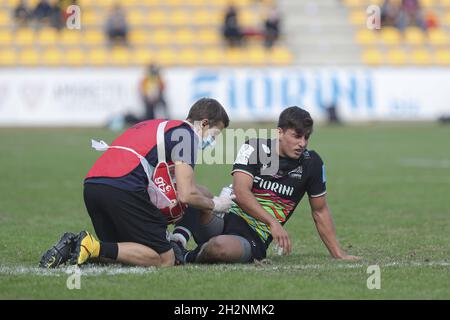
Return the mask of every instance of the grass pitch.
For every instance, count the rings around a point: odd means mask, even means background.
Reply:
[[[238,265],[191,266],[163,269],[145,268],[86,266],[81,269],[81,290],[69,290],[66,286],[67,275],[65,269],[45,271],[36,268],[41,255],[65,231],[93,230],[82,200],[82,183],[84,176],[100,154],[90,149],[90,138],[98,138],[110,142],[119,134],[101,129],[0,129],[0,299],[363,299],[450,299],[450,128],[431,124],[391,124],[342,127],[317,127],[310,141],[310,148],[319,152],[327,166],[328,198],[341,244],[349,253],[365,257],[361,262],[342,262],[331,259],[316,232],[309,210],[308,200],[304,199],[286,226],[293,242],[293,255],[280,258],[269,253],[269,260],[266,264]],[[216,193],[231,181],[229,165],[199,165],[196,169],[197,181]],[[367,285],[367,266],[378,264],[381,270],[381,289],[368,290]]]

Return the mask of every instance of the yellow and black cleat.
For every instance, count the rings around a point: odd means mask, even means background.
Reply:
[[[63,235],[59,241],[42,255],[39,265],[42,268],[55,268],[67,262],[70,258],[75,248],[75,244],[78,237],[72,233],[68,232]]]
[[[71,257],[70,263],[73,265],[81,265],[88,261],[88,260],[92,258],[96,258],[99,256],[100,248],[100,242],[93,237],[88,231],[81,231],[78,236],[78,238],[76,242],[74,251]]]

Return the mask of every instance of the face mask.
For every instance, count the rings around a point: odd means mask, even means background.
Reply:
[[[215,143],[215,140],[213,136],[209,135],[205,138],[202,138],[202,144],[201,149],[203,150],[210,146],[213,147],[214,147]]]

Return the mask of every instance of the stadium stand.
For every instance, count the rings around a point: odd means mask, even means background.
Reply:
[[[384,26],[379,30],[369,30],[366,26],[367,15],[366,10],[369,5],[376,4],[382,7],[385,1],[383,0],[342,0],[343,5],[349,10],[348,20],[354,27],[356,31],[355,36],[355,40],[362,49],[361,57],[364,63],[371,65],[379,65],[386,64],[394,66],[412,65],[423,66],[446,66],[450,65],[450,40],[449,36],[450,26],[450,0],[418,0],[421,9],[421,13],[427,27],[424,29],[417,25],[409,25],[403,30],[399,29],[394,26]],[[395,6],[401,6],[401,0],[394,0],[390,2]]]
[[[406,65],[429,66],[447,66],[450,61],[450,0],[419,0],[424,21],[429,27],[425,29],[419,25],[408,26],[404,29],[391,25],[383,25],[380,30],[367,29],[367,7],[374,4],[382,8],[385,0],[247,0],[235,1],[239,14],[239,22],[249,36],[245,45],[229,48],[221,35],[225,9],[231,3],[227,0],[139,0],[119,1],[125,12],[129,30],[128,45],[122,46],[110,45],[105,32],[106,18],[117,0],[76,1],[81,8],[81,30],[70,30],[64,27],[59,31],[49,26],[37,27],[31,23],[23,27],[15,23],[14,11],[20,0],[0,0],[0,66],[141,66],[155,60],[162,66],[212,66],[217,65],[234,66],[279,66],[295,64],[302,65],[383,65],[402,66]],[[283,18],[281,37],[270,50],[265,47],[261,35],[265,16],[270,6],[276,4],[280,10]],[[32,10],[40,0],[27,0],[28,7]],[[64,10],[71,1],[60,0]],[[392,5],[400,5],[401,0],[391,0]]]
[[[0,66],[141,66],[147,64],[152,60],[163,66],[241,65],[250,66],[273,65],[290,65],[293,61],[293,56],[282,36],[271,50],[265,49],[263,41],[251,39],[243,46],[236,48],[227,48],[222,38],[223,14],[229,0],[129,0],[125,1],[105,0],[80,0],[75,2],[81,7],[81,30],[71,30],[63,28],[59,31],[49,26],[36,27],[32,24],[20,27],[15,23],[13,13],[20,0],[0,0]],[[105,30],[105,23],[110,10],[119,1],[126,14],[126,21],[129,29],[128,45],[109,45]],[[275,0],[241,0],[236,2],[239,10],[239,21],[242,26],[253,30],[262,28],[265,11],[268,6],[275,4]],[[25,1],[31,10],[36,6],[39,0]],[[71,1],[61,1],[63,11]]]

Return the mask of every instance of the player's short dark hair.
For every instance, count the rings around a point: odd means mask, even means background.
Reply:
[[[303,109],[296,106],[292,106],[287,108],[280,114],[278,123],[278,127],[284,131],[288,129],[292,129],[296,131],[297,134],[302,135],[306,135],[311,133],[313,128],[313,120],[311,117],[309,112]]]
[[[229,126],[229,118],[227,113],[221,104],[217,100],[210,98],[202,98],[194,103],[189,112],[187,119],[194,121],[200,121],[203,119],[208,119],[209,121],[210,127],[214,126],[221,122],[223,123],[225,128]]]

